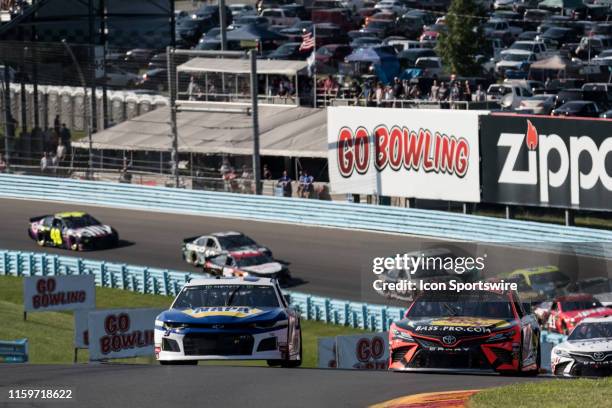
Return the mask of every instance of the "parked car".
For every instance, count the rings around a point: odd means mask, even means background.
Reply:
[[[306,51],[300,51],[301,42],[288,42],[281,45],[276,49],[266,56],[269,59],[294,60],[305,60],[310,54],[312,50]]]
[[[495,70],[498,75],[505,76],[506,70],[518,70],[527,71],[532,62],[536,62],[536,56],[533,52],[520,50],[521,49],[515,49],[501,52],[501,60],[496,65]]]
[[[528,98],[522,99],[517,109],[516,108],[517,112],[526,113],[530,113],[540,115],[550,115],[554,106],[556,95],[550,94],[539,94]]]
[[[150,70],[146,71],[142,76],[140,80],[136,85],[139,88],[159,91],[163,91],[167,89],[168,85],[168,80],[167,69],[161,68],[157,68]]]
[[[553,116],[566,116],[589,117],[597,117],[601,114],[601,110],[595,102],[589,101],[584,101],[572,101],[568,102],[553,110],[552,113]]]
[[[426,78],[437,78],[442,75],[443,71],[443,67],[441,58],[437,57],[421,57],[416,60],[415,64],[415,68],[421,69],[422,71],[420,76]]]
[[[105,82],[107,86],[111,87],[124,88],[133,88],[135,84],[139,81],[140,77],[138,75],[113,65],[106,67],[105,74],[103,78],[97,79]]]
[[[324,65],[333,67],[337,67],[339,63],[343,62],[346,57],[352,52],[352,48],[350,46],[342,44],[329,44],[324,46],[317,49],[315,56],[317,65]]]

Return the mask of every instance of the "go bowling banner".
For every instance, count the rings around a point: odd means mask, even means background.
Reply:
[[[488,113],[483,111],[434,110],[348,107],[330,107],[328,111],[328,159],[332,193],[345,194],[371,194],[389,196],[469,202],[480,202],[479,143],[479,116]]]

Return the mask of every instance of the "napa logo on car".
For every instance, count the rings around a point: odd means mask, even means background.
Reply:
[[[214,316],[222,316],[242,318],[251,316],[256,315],[262,312],[262,310],[256,308],[242,307],[201,307],[193,309],[188,309],[182,312],[194,318],[198,318]]]

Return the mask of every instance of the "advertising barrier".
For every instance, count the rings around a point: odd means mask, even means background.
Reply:
[[[118,309],[91,311],[88,318],[89,344],[89,357],[91,361],[103,360],[113,358],[120,358],[140,356],[152,356],[154,352],[154,324],[155,318],[163,309],[148,309]]]
[[[612,121],[571,119],[517,115],[493,115],[481,117],[482,190],[483,202],[594,210],[612,210],[612,154]]]
[[[318,340],[318,368],[336,368],[336,339],[333,337],[319,337]]]
[[[88,335],[88,317],[90,310],[74,310],[74,347],[77,349],[84,349],[88,348],[89,344]]]
[[[69,275],[67,276],[33,276],[24,278],[24,311],[31,312],[92,309],[95,308],[95,277],[92,275]]]
[[[388,196],[446,200],[464,202],[480,202],[479,155],[479,116],[488,112],[482,111],[454,111],[344,107],[328,108],[328,159],[331,188],[334,193],[373,194]]]
[[[336,336],[336,358],[337,368],[346,369],[377,370],[386,370],[388,367],[389,354],[388,341],[388,332],[382,332],[380,333],[344,336]]]

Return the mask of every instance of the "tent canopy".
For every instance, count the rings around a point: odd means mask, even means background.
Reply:
[[[566,9],[574,9],[583,8],[584,4],[582,0],[545,0],[538,4],[539,9],[540,8]]]
[[[394,55],[385,51],[385,50],[375,47],[364,47],[356,50],[346,57],[346,62],[359,62],[382,63],[392,61],[397,61],[397,57]]]
[[[246,59],[231,59],[209,58],[195,58],[177,67],[178,72],[197,73],[209,72],[214,73],[250,74],[251,71],[250,60]],[[305,61],[277,60],[257,60],[257,73],[265,75],[279,75],[294,76],[309,65]]]
[[[248,24],[246,25],[234,30],[228,31],[227,36],[227,41],[261,41],[259,42],[267,41],[286,40],[286,37],[277,33],[271,31],[265,28],[264,26],[255,24]]]
[[[327,157],[326,111],[321,108],[259,106],[260,144],[260,154],[268,156],[301,157],[312,157],[323,158]],[[233,113],[220,111],[228,104],[202,103],[202,108],[215,109],[208,112],[183,111],[177,114],[177,123],[179,142],[179,151],[207,154],[224,154],[251,155],[253,150],[252,117],[244,113]],[[93,149],[136,151],[170,151],[172,140],[168,123],[170,115],[169,108],[160,108],[93,134]],[[87,149],[88,145],[87,141],[73,142],[74,147]]]

